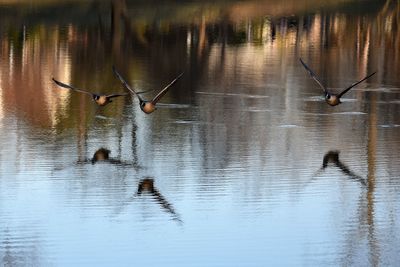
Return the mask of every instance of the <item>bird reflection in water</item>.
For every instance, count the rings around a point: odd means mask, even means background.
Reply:
[[[147,177],[139,181],[137,193],[136,196],[141,196],[147,194],[151,195],[155,200],[164,210],[172,215],[173,220],[177,221],[181,223],[182,223],[182,221],[179,216],[174,209],[171,203],[169,203],[166,199],[158,190],[154,185],[154,179],[150,178],[151,177]]]
[[[93,154],[92,158],[81,160],[78,161],[78,164],[85,163],[89,163],[93,164],[100,163],[106,163],[113,164],[121,166],[129,166],[138,167],[136,163],[123,161],[117,158],[110,157],[110,155],[111,151],[105,148],[100,148]]]
[[[115,212],[116,214],[120,214],[129,204],[134,202],[137,198],[141,197],[150,196],[152,200],[161,206],[163,210],[164,210],[171,215],[173,220],[181,224],[183,223],[179,215],[175,210],[172,205],[159,191],[154,185],[154,179],[150,177],[145,177],[139,181],[138,188],[135,194],[131,195],[127,200],[123,201],[122,205],[117,208]]]
[[[317,174],[318,174],[323,171],[329,166],[330,166],[330,162],[334,166],[340,169],[342,173],[343,173],[348,177],[359,182],[364,186],[368,185],[367,184],[365,179],[351,171],[345,164],[340,161],[339,157],[340,151],[329,151],[324,155],[322,167],[320,169]]]

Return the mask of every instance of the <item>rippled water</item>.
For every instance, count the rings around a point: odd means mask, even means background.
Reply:
[[[400,60],[399,4],[395,1],[288,1],[283,3],[271,1],[146,3],[116,0],[112,1],[40,1],[36,3],[4,1],[0,5],[0,262],[5,266],[324,266],[397,266],[400,261],[400,180],[399,171],[400,117]],[[119,97],[106,107],[97,107],[87,95],[59,88],[51,81],[52,77],[81,88],[104,93],[125,92],[111,70],[114,64],[136,90],[160,89],[184,70],[184,76],[165,96],[154,113],[147,115],[142,112],[135,97]],[[346,94],[341,105],[332,108],[324,102],[322,91],[299,63],[301,56],[328,87],[337,92],[374,71],[378,73]],[[157,92],[150,92],[144,96],[150,98]]]

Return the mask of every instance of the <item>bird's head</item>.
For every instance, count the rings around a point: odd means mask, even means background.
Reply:
[[[331,98],[331,95],[328,93],[325,94],[325,99],[328,100],[332,99]]]

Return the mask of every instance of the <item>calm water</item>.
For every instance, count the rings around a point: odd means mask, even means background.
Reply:
[[[193,2],[93,1],[0,1],[0,261],[3,266],[372,266],[398,266],[400,261],[400,61],[400,7],[398,1],[287,1]],[[111,70],[114,64],[136,90],[160,89],[183,70],[185,75],[163,98],[157,111],[150,115],[141,112],[136,97],[119,97],[106,107],[96,107],[88,96],[57,87],[51,77],[81,88],[104,93],[125,92]],[[321,90],[299,63],[299,57],[303,58],[332,90],[338,91],[374,71],[378,73],[346,94],[341,105],[332,108],[324,102]],[[145,98],[151,98],[157,92],[150,92]]]

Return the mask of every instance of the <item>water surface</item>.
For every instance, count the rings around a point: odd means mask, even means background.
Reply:
[[[400,59],[399,4],[395,1],[249,1],[146,3],[139,1],[50,1],[1,1],[0,8],[0,259],[3,266],[265,266],[331,265],[396,266],[400,260],[400,178],[399,174],[400,112]],[[160,89],[183,70],[185,75],[163,98],[156,112],[148,115],[141,112],[137,99],[131,96],[119,98],[106,107],[97,107],[88,96],[59,88],[51,81],[52,77],[75,86],[102,93],[125,92],[110,69],[114,64],[136,90]],[[371,72],[378,73],[346,94],[341,105],[332,108],[324,102],[322,91],[299,63],[300,56],[310,65],[328,87],[337,92]],[[157,92],[150,92],[145,98],[151,98]]]

